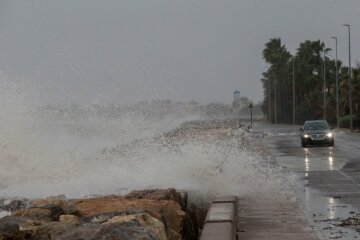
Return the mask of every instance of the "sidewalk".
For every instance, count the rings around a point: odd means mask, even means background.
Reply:
[[[301,240],[299,239],[313,240],[318,239],[313,231],[314,227],[310,225],[305,216],[303,210],[295,196],[289,197],[281,201],[275,196],[267,196],[257,199],[240,199],[239,214],[238,235],[241,240],[263,239],[272,240],[284,239]]]
[[[317,236],[314,230],[315,226],[312,222],[311,216],[306,216],[305,211],[301,203],[286,174],[277,167],[279,167],[276,161],[272,156],[271,152],[266,145],[266,136],[260,144],[263,144],[263,157],[268,159],[270,177],[269,177],[267,186],[262,186],[258,189],[259,193],[239,199],[238,234],[240,240],[264,239],[271,240],[287,239],[298,240],[316,240],[322,238]],[[271,169],[277,169],[273,173]]]

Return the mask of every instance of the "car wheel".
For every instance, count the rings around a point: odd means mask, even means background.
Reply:
[[[329,145],[332,147],[334,147],[334,140],[332,140]]]
[[[301,141],[301,147],[306,147],[306,145],[304,141]]]

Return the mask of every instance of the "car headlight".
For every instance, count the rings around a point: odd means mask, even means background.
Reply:
[[[327,137],[329,137],[329,138],[333,137],[333,135],[330,131],[328,134],[327,132]]]
[[[311,135],[305,134],[304,133],[304,138],[309,138],[310,136]]]

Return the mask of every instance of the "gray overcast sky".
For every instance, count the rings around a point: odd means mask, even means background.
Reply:
[[[354,63],[360,59],[360,25],[359,20],[360,0],[195,0],[60,0],[56,1],[40,0],[0,0],[0,63],[1,77],[9,81],[25,81],[30,89],[42,98],[45,103],[78,101],[82,103],[99,103],[108,102],[121,103],[135,101],[142,99],[167,98],[175,100],[197,100],[201,102],[215,101],[229,103],[232,98],[232,92],[236,89],[240,90],[242,96],[247,96],[255,101],[262,100],[261,74],[266,68],[261,55],[265,43],[272,37],[280,37],[292,53],[300,42],[306,40],[324,40],[329,47],[335,47],[331,36],[339,36],[339,56],[347,66],[347,29],[341,25],[348,22],[352,27],[352,58]]]

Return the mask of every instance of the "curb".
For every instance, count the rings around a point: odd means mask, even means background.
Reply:
[[[237,196],[222,196],[214,199],[211,205],[207,214],[205,222],[201,235],[200,240],[237,240],[237,218],[238,200]]]

